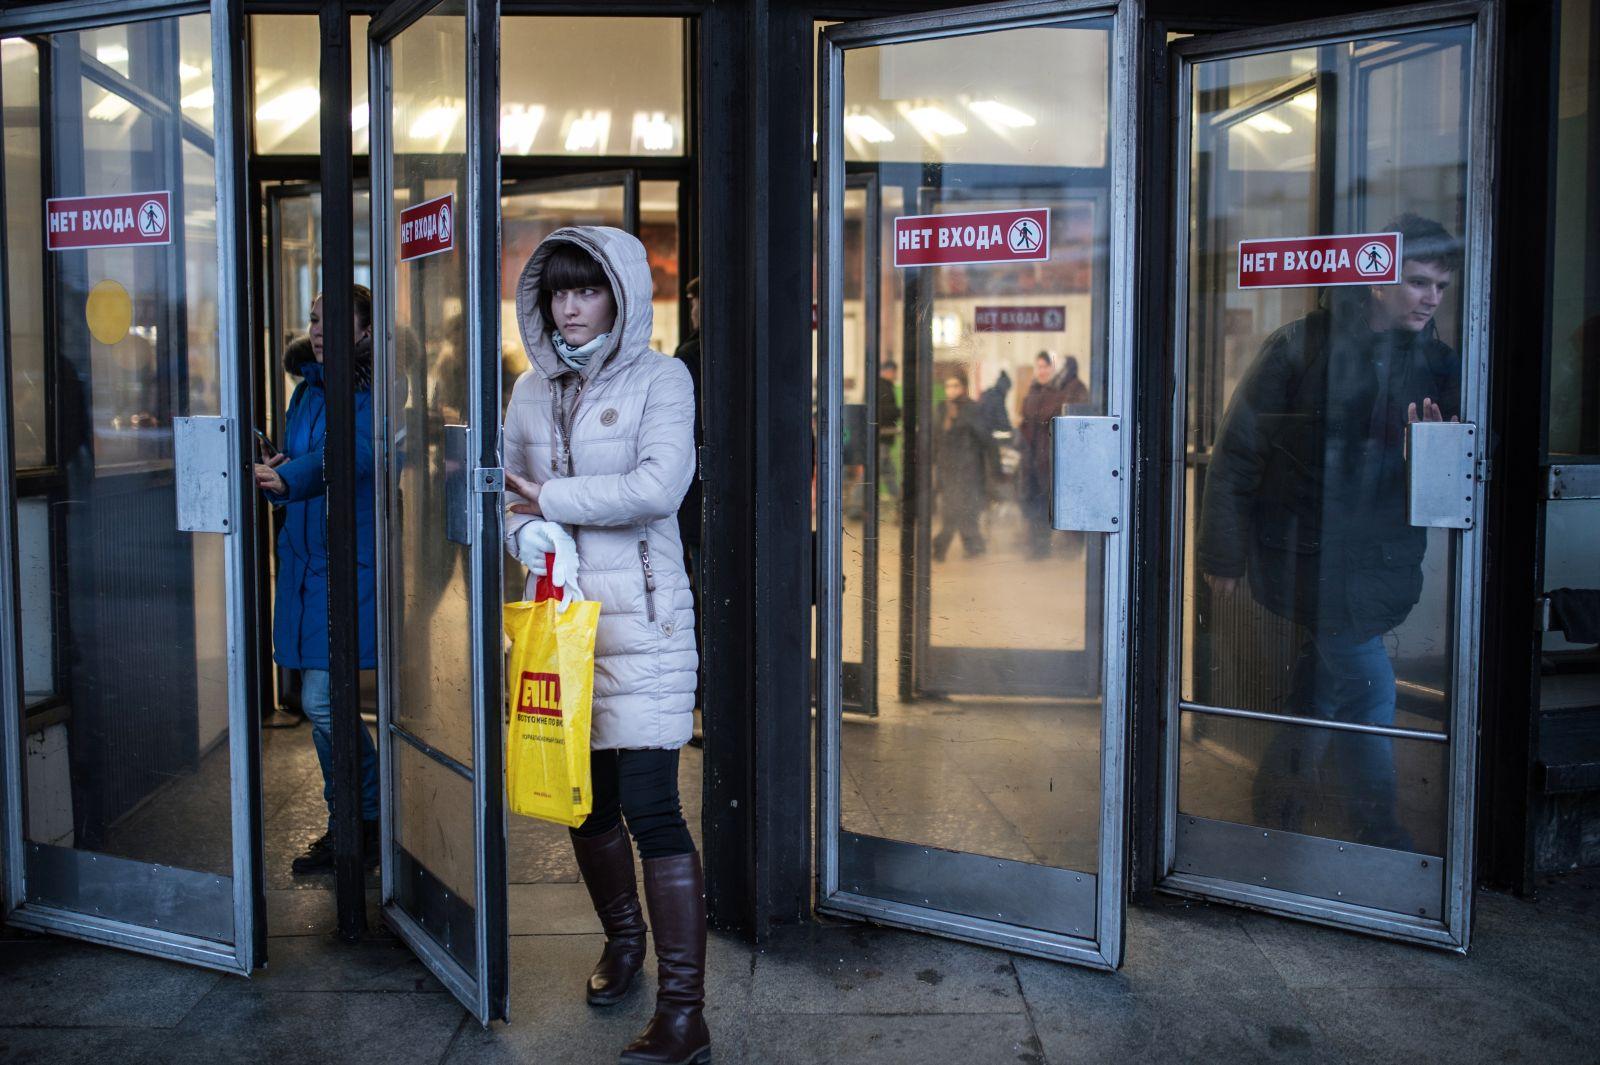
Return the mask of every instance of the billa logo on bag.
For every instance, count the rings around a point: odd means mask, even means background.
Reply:
[[[520,715],[527,717],[548,717],[560,720],[562,716],[560,676],[556,674],[524,671],[521,675],[517,710]]]

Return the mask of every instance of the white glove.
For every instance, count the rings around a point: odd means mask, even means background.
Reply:
[[[535,520],[527,523],[517,531],[515,555],[534,577],[546,576],[546,554],[555,554],[554,570],[550,575],[555,586],[564,587],[577,577],[579,564],[575,541],[559,523]]]

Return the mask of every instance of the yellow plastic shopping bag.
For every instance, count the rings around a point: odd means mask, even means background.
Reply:
[[[512,812],[576,828],[591,812],[590,741],[595,642],[600,610],[599,602],[574,600],[564,610],[545,579],[540,579],[537,599],[504,605],[504,624],[512,642],[508,673],[511,716],[506,757],[507,792]]]

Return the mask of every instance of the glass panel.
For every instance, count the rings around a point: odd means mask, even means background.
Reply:
[[[1551,338],[1549,454],[1600,456],[1600,206],[1594,192],[1600,185],[1600,12],[1590,0],[1564,0],[1560,12],[1557,114],[1555,132],[1555,207],[1550,334]]]
[[[1101,680],[1099,538],[1050,533],[1042,477],[1048,469],[1047,419],[1071,402],[1082,412],[1104,409],[1110,21],[1085,20],[1055,26],[847,51],[843,111],[851,173],[877,173],[881,210],[879,262],[867,264],[862,229],[867,204],[860,190],[845,195],[844,359],[844,658],[876,662],[876,719],[848,721],[841,733],[842,827],[848,831],[1059,867],[1093,870],[1099,854]],[[1050,207],[1052,251],[1048,262],[895,269],[893,259],[897,215]],[[875,545],[862,518],[875,496],[879,515]],[[995,329],[996,320],[1021,311],[1026,330]],[[869,374],[865,352],[876,330],[879,373]],[[878,319],[866,320],[868,285],[878,290]],[[870,399],[876,424],[851,428]],[[1063,375],[1068,355],[1076,357],[1076,378]],[[1047,368],[1034,370],[1040,351],[1051,352]]]
[[[41,190],[38,177],[8,183],[11,229],[6,276],[38,291],[12,306],[12,345],[53,388],[18,389],[17,400],[33,405],[30,459],[42,457],[46,425],[64,483],[60,496],[25,501],[19,509],[25,685],[31,697],[48,694],[58,680],[60,703],[41,707],[27,725],[28,840],[208,873],[203,890],[230,900],[232,868],[228,734],[227,603],[222,537],[180,532],[176,527],[173,420],[182,415],[220,413],[214,159],[172,109],[147,110],[140,99],[175,100],[180,72],[154,60],[209,45],[209,19],[194,15],[49,38],[54,74],[42,104],[51,135],[51,185]],[[41,197],[155,192],[170,192],[170,244],[56,251],[41,268]],[[4,48],[8,177],[38,168],[37,145],[24,130],[29,110],[14,107],[37,61],[31,47],[8,41]],[[29,878],[30,892],[71,891],[61,880]],[[71,908],[75,898],[51,898]]]
[[[320,155],[320,32],[318,15],[253,15],[250,24],[254,91],[256,151],[262,154]],[[352,151],[358,155],[369,152],[368,55],[366,45],[369,17],[353,16],[350,24],[352,83]]]
[[[675,181],[645,181],[640,183],[640,239],[645,244],[653,282],[653,329],[651,346],[662,353],[674,354],[684,335],[680,326],[680,293],[690,279],[680,276],[679,219],[679,183]]]
[[[845,72],[848,100],[844,108],[846,159],[851,162],[923,162],[947,166],[960,164],[1073,167],[1105,167],[1108,153],[1108,55],[1103,34],[1077,28],[1045,32],[1033,27],[846,52]]]
[[[445,427],[466,424],[468,412],[468,339],[465,319],[466,275],[473,235],[465,225],[454,227],[454,250],[398,263],[393,308],[396,325],[395,370],[389,386],[392,509],[389,518],[390,619],[395,667],[394,723],[465,766],[473,765],[473,738],[469,548],[445,538]],[[448,3],[401,33],[392,43],[394,99],[391,118],[396,140],[391,238],[398,250],[402,209],[444,196],[454,196],[456,218],[463,218],[468,186],[464,118],[467,50],[464,4]]]
[[[1448,731],[1453,695],[1456,534],[1408,524],[1404,439],[1408,420],[1462,415],[1461,242],[1466,213],[1470,30],[1452,28],[1196,65],[1194,76],[1183,588],[1181,698],[1189,704],[1438,732]],[[1360,817],[1281,818],[1235,786],[1186,753],[1179,778],[1185,811],[1258,824],[1442,852],[1446,743],[1330,738],[1329,730],[1303,725],[1269,726],[1201,717],[1185,723],[1186,744],[1208,736],[1241,759],[1232,776],[1259,781],[1295,762],[1294,809],[1371,810]],[[1239,240],[1392,231],[1404,233],[1398,283],[1241,289],[1237,248]],[[1427,751],[1400,768],[1403,789],[1426,789],[1428,802],[1392,798],[1399,751]],[[1270,735],[1280,739],[1240,748],[1241,739]]]
[[[43,166],[40,114],[40,66],[37,46],[27,40],[9,39],[0,44],[5,120],[4,135],[7,237],[9,250],[8,295],[15,459],[19,468],[42,467],[50,461],[46,408],[44,266]]]
[[[323,286],[321,207],[320,193],[300,186],[282,186],[275,197],[269,189],[277,243],[269,250],[274,260],[271,270],[271,319],[268,325],[268,348],[278,381],[272,382],[272,422],[274,430],[297,380],[282,371],[287,343],[307,333],[311,305]],[[371,287],[370,195],[366,189],[356,189],[354,200],[355,283]]]
[[[506,155],[577,156],[680,156],[686,153],[684,114],[684,20],[675,18],[509,17],[501,18],[501,53],[505,56],[605,56],[605,62],[586,65],[581,77],[552,76],[552,67],[538,63],[507,63],[501,70],[501,149]]]
[[[1446,848],[1449,787],[1448,744],[1436,741],[1394,738],[1329,729],[1185,712],[1181,732],[1179,807],[1181,814],[1439,856]]]

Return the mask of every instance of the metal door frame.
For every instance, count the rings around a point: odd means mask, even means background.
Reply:
[[[503,567],[499,442],[501,416],[500,337],[498,305],[500,160],[498,147],[499,19],[497,0],[464,0],[467,49],[466,163],[467,305],[464,315],[468,339],[468,488],[474,533],[470,548],[473,766],[470,772],[433,749],[408,742],[410,749],[470,779],[474,820],[476,973],[469,973],[444,951],[418,921],[400,907],[396,898],[393,746],[399,731],[393,720],[393,664],[387,579],[377,581],[379,628],[379,726],[383,919],[483,1025],[509,1016],[509,944],[503,756],[504,669],[500,638]],[[391,42],[448,0],[398,0],[371,20],[369,48],[374,323],[383,330],[375,349],[375,381],[390,380],[395,339],[389,302],[398,280],[394,241],[394,162],[391,107],[393,84]],[[384,472],[377,479],[376,558],[379,575],[387,571],[389,524],[388,389],[375,388],[374,444]],[[480,478],[488,476],[489,486],[479,491]],[[485,358],[493,358],[493,370],[486,373]]]
[[[1188,326],[1193,67],[1198,63],[1371,36],[1465,26],[1472,30],[1467,169],[1462,298],[1462,420],[1488,427],[1490,286],[1495,214],[1496,113],[1499,96],[1496,55],[1501,14],[1497,0],[1466,0],[1187,39],[1170,48],[1177,65],[1172,109],[1175,174],[1173,231],[1172,342],[1174,380],[1170,495],[1167,502],[1168,563],[1173,574],[1183,574]],[[1479,668],[1475,648],[1481,620],[1485,491],[1474,492],[1472,528],[1462,531],[1453,562],[1455,598],[1453,705],[1450,715],[1450,791],[1441,921],[1276,888],[1175,872],[1181,732],[1179,704],[1183,626],[1170,627],[1162,710],[1165,723],[1161,850],[1157,888],[1176,894],[1226,901],[1302,919],[1465,952],[1469,943],[1473,894],[1473,854],[1478,752]],[[1387,855],[1361,855],[1362,868],[1351,874],[1384,876],[1394,871]],[[1182,581],[1174,579],[1166,607],[1171,618],[1182,617]],[[1479,486],[1485,479],[1486,448],[1479,432]],[[1402,737],[1412,730],[1389,728],[1378,732]],[[1235,711],[1232,716],[1279,717]],[[1305,721],[1295,727],[1320,727]]]
[[[1135,296],[1134,245],[1134,168],[1138,124],[1136,72],[1142,7],[1138,0],[1062,0],[989,5],[933,14],[845,23],[828,28],[818,41],[820,220],[819,294],[818,529],[817,571],[819,642],[817,786],[819,911],[924,931],[1102,969],[1115,969],[1122,961],[1126,861],[1128,720],[1127,691],[1129,532],[1105,534],[1104,640],[1099,859],[1093,890],[1094,935],[1083,936],[968,916],[914,903],[881,898],[841,887],[840,750],[842,710],[841,629],[842,588],[841,463],[842,344],[844,140],[842,127],[844,50],[1051,24],[1078,18],[1111,17],[1109,80],[1111,198],[1106,410],[1132,427],[1132,314]],[[999,868],[1014,889],[1019,876],[1052,868],[867,837],[851,837],[882,848],[881,859],[947,863],[940,878],[948,887],[959,877]],[[1133,431],[1121,434],[1122,463],[1131,469]],[[1128,514],[1128,478],[1121,479],[1121,508]]]
[[[503,201],[504,197],[619,187],[623,188],[624,200],[623,215],[624,227],[631,235],[638,236],[640,224],[640,175],[637,169],[614,169],[542,178],[525,178],[506,181],[500,185],[499,196]]]
[[[915,524],[902,530],[902,563],[912,574],[909,594],[902,593],[901,656],[910,663],[910,688],[902,692],[902,698],[918,698],[928,695],[992,695],[1078,699],[1093,696],[1091,691],[1050,689],[1048,677],[1010,690],[996,691],[991,686],[964,686],[952,662],[1003,663],[1011,649],[988,647],[958,647],[933,643],[931,633],[933,600],[930,559],[934,516],[931,462],[919,464]],[[1112,159],[1105,164],[1106,184],[1062,189],[1040,188],[1037,169],[991,167],[980,177],[975,172],[969,184],[941,190],[924,185],[918,191],[917,213],[935,215],[940,207],[953,204],[968,209],[1011,202],[1031,193],[1052,204],[1091,203],[1109,231],[1113,221],[1110,212]],[[917,336],[907,339],[906,348],[917,350],[917,360],[932,365],[932,309],[938,298],[932,283],[923,283],[932,268],[920,268],[921,279],[915,287]],[[1020,648],[1030,659],[1064,657],[1069,672],[1077,672],[1078,662],[1104,660],[1104,618],[1091,614],[1086,624],[1084,649],[1056,651]],[[918,437],[917,454],[932,454],[933,422],[912,411]],[[1105,565],[1102,539],[1085,543],[1084,565],[1089,576]],[[1092,263],[1091,296],[1101,284],[1110,289],[1109,255]],[[1097,304],[1091,310],[1091,336],[1110,338],[1106,328],[1109,309]],[[1092,350],[1086,356],[1091,371],[1104,368],[1112,357],[1109,345],[1104,351]],[[970,173],[978,169],[969,164],[942,169]],[[989,666],[989,675],[1008,672],[1003,664]],[[1088,409],[1069,413],[1091,413],[1096,407],[1092,399]],[[1090,168],[1071,168],[1075,175]]]
[[[16,478],[11,420],[11,375],[8,369],[0,386],[0,497],[5,507],[0,526],[0,674],[5,678],[0,698],[4,823],[4,911],[9,924],[245,975],[265,959],[265,901],[261,852],[259,738],[255,716],[252,626],[254,578],[252,536],[255,495],[247,477],[239,477],[228,497],[228,534],[223,534],[228,653],[228,712],[232,865],[231,943],[27,900],[21,717],[24,700],[17,604]],[[246,131],[243,9],[238,0],[115,0],[87,0],[0,12],[0,36],[46,35],[204,14],[210,16],[214,127],[213,150],[217,202],[219,411],[224,427],[240,425],[252,388],[249,359],[248,260],[244,252]],[[246,470],[253,454],[247,433],[234,432],[231,446],[234,467]],[[4,366],[10,366],[8,291],[0,282],[0,315],[3,319]],[[153,871],[166,867],[136,863]]]

